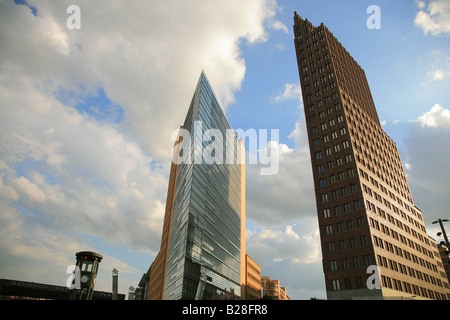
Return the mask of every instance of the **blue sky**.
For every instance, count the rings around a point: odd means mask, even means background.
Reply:
[[[130,285],[136,286],[150,265],[159,248],[170,164],[171,133],[184,121],[200,72],[204,70],[224,108],[231,126],[236,129],[279,129],[280,170],[275,176],[260,176],[258,165],[247,166],[247,252],[260,264],[263,274],[281,281],[293,299],[325,298],[320,248],[311,171],[292,30],[294,10],[317,26],[323,22],[365,70],[383,128],[398,146],[415,202],[423,211],[429,234],[434,236],[437,230],[430,222],[444,216],[450,203],[446,186],[450,177],[447,172],[448,142],[450,135],[449,89],[450,69],[450,3],[444,0],[414,1],[274,1],[190,1],[189,5],[181,1],[100,1],[94,6],[88,1],[4,1],[0,3],[0,257],[0,278],[5,278],[64,285],[67,266],[73,263],[76,251],[91,250],[104,254],[97,289],[111,291],[111,269],[119,269],[119,291],[125,294]],[[81,30],[68,30],[66,8],[75,3],[81,8]],[[366,27],[367,8],[375,3],[381,9],[381,30],[371,30]]]

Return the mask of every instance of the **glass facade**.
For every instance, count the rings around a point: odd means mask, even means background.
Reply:
[[[241,167],[238,160],[240,145],[233,133],[231,140],[225,138],[231,129],[204,73],[202,72],[183,126],[190,133],[194,147],[188,150],[194,160],[194,153],[200,146],[202,150],[213,150],[212,157],[223,159],[223,162],[209,164],[204,161],[198,162],[186,161],[179,164],[177,178],[165,280],[164,300],[190,300],[231,299],[240,297],[241,234]],[[203,134],[209,129],[217,129],[224,138],[203,138]],[[225,161],[227,152],[233,155],[233,163],[229,164]],[[223,155],[213,154],[219,150]]]

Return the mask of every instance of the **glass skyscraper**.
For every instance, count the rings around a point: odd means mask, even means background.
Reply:
[[[157,299],[176,300],[241,299],[241,255],[245,253],[245,168],[240,159],[242,144],[233,133],[204,72],[202,71],[184,123],[180,131],[188,132],[188,136],[182,134],[182,139],[193,139],[185,142],[191,148],[180,148],[181,142],[175,150],[176,156],[181,160],[179,164],[172,164],[171,180],[169,187],[165,224],[163,230],[163,239],[160,254],[154,261],[155,268],[160,270],[159,275],[151,274],[150,283],[161,280],[159,292],[153,298]],[[156,267],[158,257],[160,265],[165,267]],[[214,129],[215,135],[210,134],[210,129]],[[206,158],[201,156],[206,154],[210,155]],[[211,158],[220,160],[211,162]]]

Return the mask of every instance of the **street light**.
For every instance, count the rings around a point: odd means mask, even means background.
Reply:
[[[442,233],[441,233],[444,237],[445,243],[446,243],[448,247],[450,244],[446,234],[445,229],[443,225],[443,222],[447,222],[450,220],[446,219],[439,219],[437,220],[432,222],[432,224],[434,224],[439,223],[439,224],[441,228]],[[440,234],[437,235],[440,236]]]

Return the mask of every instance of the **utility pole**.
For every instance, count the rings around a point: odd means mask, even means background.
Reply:
[[[450,245],[445,229],[443,225],[443,222],[447,222],[450,220],[446,219],[439,219],[437,220],[432,222],[432,224],[434,224],[439,223],[442,233],[443,236],[447,247],[450,249]]]

